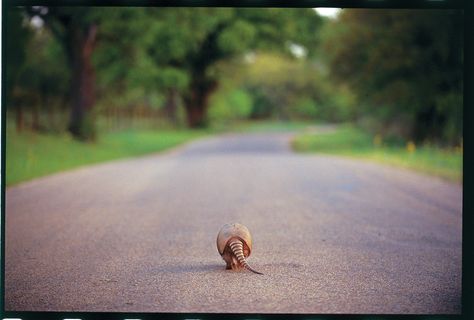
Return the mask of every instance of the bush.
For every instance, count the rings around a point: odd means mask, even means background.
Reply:
[[[242,119],[248,118],[252,110],[252,103],[253,105],[252,97],[249,93],[244,90],[240,89],[235,89],[227,93],[226,89],[212,97],[210,105],[209,113],[208,115],[211,121],[217,121],[215,122]]]

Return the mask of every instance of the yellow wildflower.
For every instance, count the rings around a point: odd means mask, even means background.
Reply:
[[[407,151],[410,153],[412,153],[416,151],[416,146],[414,142],[413,141],[409,141],[406,146]]]
[[[377,147],[381,146],[382,144],[382,138],[380,134],[376,134],[373,139],[373,144]]]

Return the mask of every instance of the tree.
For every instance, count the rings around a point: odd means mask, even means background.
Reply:
[[[43,28],[38,28],[33,31],[33,35],[29,40],[26,47],[26,58],[20,71],[18,77],[18,86],[22,92],[15,97],[21,100],[28,99],[27,107],[32,113],[32,118],[31,129],[38,131],[49,129],[45,125],[40,123],[40,115],[41,111],[48,111],[50,117],[53,111],[52,108],[59,104],[63,104],[67,97],[67,90],[69,86],[69,75],[66,58],[59,43],[51,35],[47,29]],[[52,116],[50,118],[50,126],[52,123]]]
[[[299,104],[304,100],[321,100],[315,95],[321,95],[321,90],[318,90],[319,83],[318,72],[312,68],[307,61],[274,54],[256,54],[252,62],[247,65],[242,81],[242,85],[249,91],[254,98],[254,104],[250,117],[256,119],[276,117],[282,120],[286,120],[297,115]]]
[[[95,49],[98,26],[98,17],[93,13],[93,8],[79,7],[70,7],[66,8],[58,7],[32,7],[27,9],[30,16],[39,16],[44,20],[45,24],[59,41],[62,45],[66,54],[71,74],[70,92],[71,102],[71,107],[70,120],[68,129],[75,138],[82,140],[94,140],[96,135],[92,111],[95,101],[95,71],[92,62],[92,55]]]
[[[178,99],[188,82],[188,76],[185,70],[169,63],[173,59],[180,58],[187,46],[189,38],[183,37],[187,30],[182,26],[176,27],[175,12],[186,9],[175,10],[150,8],[96,8],[97,15],[108,17],[102,20],[101,27],[98,33],[98,44],[94,59],[94,64],[99,67],[98,72],[99,87],[109,92],[114,91],[117,96],[123,96],[128,92],[136,90],[142,92],[142,100],[157,93],[165,94],[164,111],[170,121],[176,124]],[[174,26],[170,30],[170,25]]]
[[[159,91],[167,94],[165,106],[171,119],[175,117],[178,96],[182,97],[189,127],[205,126],[210,95],[217,89],[219,82],[219,63],[242,55],[250,50],[279,50],[291,54],[290,46],[295,43],[313,49],[316,37],[306,35],[315,34],[321,18],[311,9],[248,9],[222,8],[121,8],[65,8],[53,7],[44,12],[43,8],[30,8],[30,15],[40,15],[45,21],[47,26],[64,46],[71,69],[71,96],[72,100],[71,119],[69,129],[77,137],[84,140],[93,139],[94,135],[92,113],[95,97],[95,84],[96,68],[101,83],[112,83],[119,96],[131,88],[139,88],[147,92]]]
[[[163,8],[152,13],[158,21],[150,34],[149,53],[156,64],[165,70],[169,69],[176,79],[181,79],[180,88],[186,83],[185,88],[181,90],[186,111],[188,126],[193,127],[201,127],[206,125],[206,118],[210,95],[217,89],[219,82],[218,63],[238,56],[250,50],[260,49],[285,51],[289,53],[289,43],[299,43],[312,48],[316,37],[303,38],[301,34],[316,33],[315,29],[320,23],[320,18],[310,9],[295,10],[269,9],[202,8],[196,9],[179,9]],[[176,81],[168,81],[170,89]]]
[[[200,127],[206,125],[206,116],[209,98],[218,86],[218,77],[212,68],[217,62],[233,56],[247,48],[254,35],[254,28],[250,23],[238,18],[234,9],[220,9],[201,8],[197,9],[169,9],[154,11],[162,25],[156,28],[150,52],[157,64],[168,68],[170,75],[174,75],[177,80],[180,71],[186,75],[185,81],[181,83],[186,85],[182,92],[188,125],[192,127]],[[173,87],[174,81],[169,81],[169,87]]]
[[[353,115],[353,105],[350,96],[343,87],[337,87],[328,78],[321,66],[313,59],[306,59],[291,57],[287,57],[274,53],[259,53],[254,55],[252,60],[247,63],[241,74],[240,85],[250,93],[254,101],[250,117],[256,119],[276,117],[283,120],[292,119],[317,119],[321,121],[329,121],[333,122],[350,120]]]
[[[344,10],[337,20],[329,26],[323,46],[334,78],[351,86],[358,95],[360,104],[368,106],[362,113],[371,115],[381,121],[383,127],[396,123],[401,129],[399,133],[418,141],[431,140],[446,141],[454,144],[460,138],[462,131],[463,54],[463,11],[447,10]]]
[[[26,50],[27,44],[32,35],[31,31],[25,26],[25,17],[22,10],[12,7],[14,8],[8,8],[6,16],[6,29],[7,33],[6,40],[6,59],[9,63],[4,66],[6,75],[5,77],[6,81],[5,85],[6,99],[8,108],[14,108],[16,111],[16,126],[17,130],[21,130],[23,126],[23,118],[22,105],[17,103],[15,105],[14,97],[15,89],[18,85],[20,74],[26,59]]]

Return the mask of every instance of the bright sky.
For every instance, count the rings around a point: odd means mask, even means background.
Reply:
[[[331,18],[335,18],[337,16],[341,9],[339,8],[314,8],[314,10],[318,12],[319,15],[324,16]]]

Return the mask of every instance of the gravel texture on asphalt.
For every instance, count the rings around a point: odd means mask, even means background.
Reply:
[[[255,133],[251,134],[231,134],[201,140],[167,153],[100,164],[38,179],[6,190],[6,214],[5,309],[11,311],[177,312],[270,313],[308,313],[449,314],[461,312],[462,187],[436,178],[372,163],[324,155],[304,155],[292,153],[289,148],[290,133]],[[222,225],[229,222],[240,222],[248,227],[253,236],[254,247],[248,264],[265,275],[227,270],[216,248],[216,236]]]

